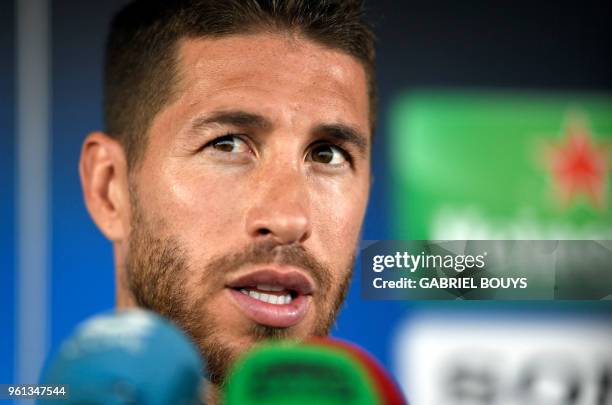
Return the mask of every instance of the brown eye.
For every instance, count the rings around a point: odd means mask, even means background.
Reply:
[[[310,153],[310,159],[315,162],[324,164],[335,165],[341,165],[347,161],[346,157],[343,151],[339,148],[333,145],[329,144],[320,144],[313,147]]]
[[[210,145],[215,149],[221,152],[232,153],[241,153],[248,152],[249,148],[247,144],[243,140],[236,136],[231,135],[227,135],[216,139]]]

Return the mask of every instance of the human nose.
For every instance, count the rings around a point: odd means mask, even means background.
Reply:
[[[255,192],[257,196],[246,214],[246,226],[249,236],[257,240],[272,240],[277,244],[286,245],[296,243],[304,243],[312,234],[309,201],[306,180],[298,169],[279,168],[272,173],[265,174],[257,183],[266,187],[257,187]]]

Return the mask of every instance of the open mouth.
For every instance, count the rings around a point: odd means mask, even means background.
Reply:
[[[304,318],[308,310],[314,288],[313,282],[299,271],[281,272],[270,270],[262,270],[248,274],[230,282],[227,286],[230,291],[232,297],[242,312],[253,321],[263,325],[275,327],[287,327],[295,325]]]

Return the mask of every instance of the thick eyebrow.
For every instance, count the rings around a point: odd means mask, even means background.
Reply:
[[[256,114],[238,110],[232,110],[228,111],[220,111],[214,112],[209,115],[195,119],[191,126],[192,130],[196,131],[205,129],[213,125],[230,125],[243,128],[251,128],[265,130],[269,130],[272,126],[271,122],[263,116]]]
[[[358,130],[348,125],[340,123],[335,123],[333,124],[322,124],[317,126],[314,132],[325,137],[344,143],[350,143],[357,147],[361,154],[365,154],[368,146],[368,141],[365,135],[364,135]]]
[[[250,128],[262,130],[270,130],[273,126],[270,120],[259,114],[238,110],[225,110],[214,112],[209,115],[201,117],[195,119],[191,126],[191,130],[196,131],[204,130],[213,125],[230,125],[242,128]],[[355,145],[358,149],[360,153],[365,154],[368,146],[368,142],[367,137],[358,130],[349,125],[341,123],[335,123],[331,124],[321,124],[316,126],[313,132],[320,136],[323,136],[342,143],[349,143]]]

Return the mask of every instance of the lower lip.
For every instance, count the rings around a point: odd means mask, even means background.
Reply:
[[[232,296],[245,315],[252,319],[255,323],[273,327],[288,327],[296,325],[306,316],[310,300],[309,301],[308,296],[300,295],[294,299],[288,304],[278,305],[267,303],[251,297],[235,289],[229,289]]]

